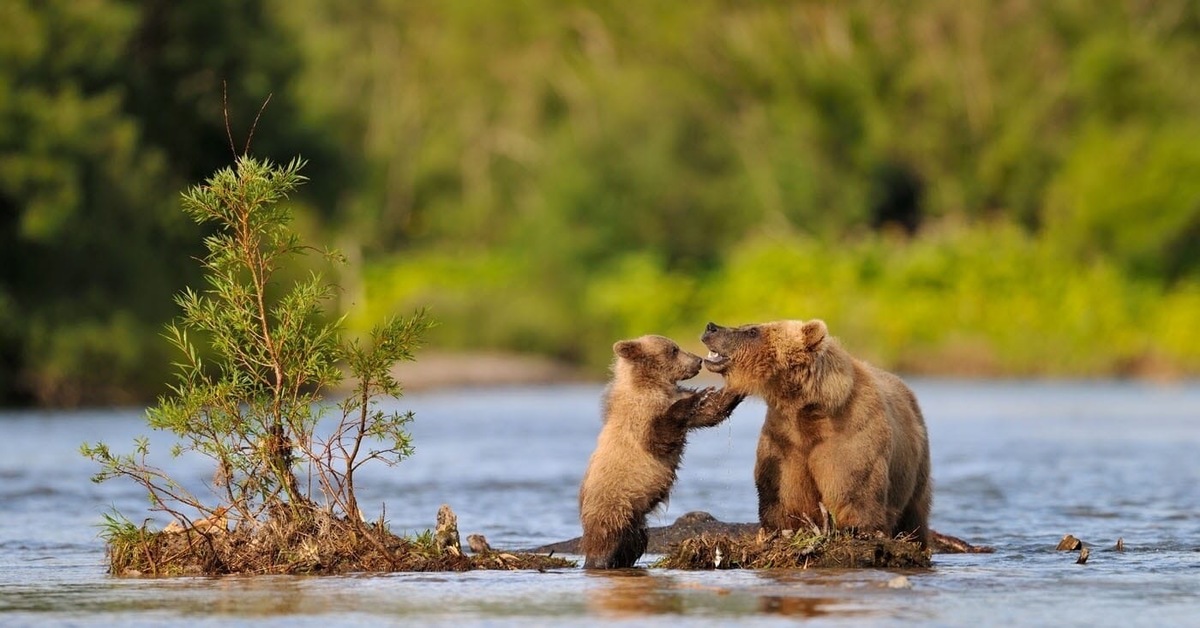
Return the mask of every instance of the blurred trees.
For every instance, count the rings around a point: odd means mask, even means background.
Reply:
[[[1055,213],[1073,213],[1049,192],[1070,160],[1093,157],[1118,135],[1197,137],[1193,118],[1200,108],[1197,70],[1200,11],[1193,2],[1138,3],[1123,1],[1039,3],[1016,0],[925,1],[898,7],[886,3],[700,2],[629,9],[620,3],[555,1],[419,3],[385,0],[351,6],[319,0],[303,0],[303,10],[280,11],[299,33],[306,56],[303,90],[311,107],[342,130],[340,140],[367,157],[372,179],[355,190],[351,217],[374,252],[428,241],[555,247],[543,231],[572,233],[572,256],[586,263],[632,250],[660,250],[671,265],[710,264],[741,237],[764,224],[793,228],[818,237],[840,237],[890,220],[911,228],[926,218],[1005,216],[1037,232]],[[1166,213],[1194,215],[1196,209],[1167,200]],[[1166,163],[1188,160],[1176,151]]]
[[[899,5],[874,1],[625,4],[600,0],[289,2],[30,2],[22,0],[0,7],[20,35],[0,43],[0,186],[5,240],[0,302],[0,364],[5,390],[33,390],[56,358],[77,371],[92,337],[105,364],[154,365],[149,339],[114,350],[115,330],[135,336],[163,317],[186,264],[169,261],[196,245],[172,206],[175,191],[229,160],[218,87],[228,79],[234,132],[244,134],[267,92],[276,94],[255,135],[255,152],[281,160],[302,153],[326,187],[309,190],[326,228],[359,264],[344,293],[346,306],[364,307],[363,320],[425,304],[442,323],[430,336],[434,344],[538,351],[600,364],[614,336],[657,331],[684,334],[718,310],[735,319],[826,316],[865,340],[881,360],[912,364],[974,346],[1003,372],[1112,373],[1140,360],[1163,359],[1185,370],[1200,370],[1200,346],[1180,326],[1200,277],[1200,6],[1189,0],[1136,1],[924,0]],[[1031,354],[974,312],[964,290],[991,297],[1012,287],[1013,276],[990,271],[989,260],[1032,274],[1021,314],[1045,334],[1066,333],[1056,293],[1094,290],[1115,281],[1100,327],[1074,327],[1081,337],[1163,321],[1161,329],[1113,348],[1099,337],[1055,347],[1081,355],[1054,361]],[[85,306],[56,264],[125,279]],[[778,284],[780,258],[815,265],[792,284]],[[84,258],[79,239],[114,251]],[[109,238],[117,230],[141,229],[136,236]],[[788,295],[753,295],[769,286]]]
[[[295,56],[265,20],[261,2],[180,3],[158,0],[127,2],[112,0],[11,0],[0,7],[6,34],[0,43],[0,403],[130,402],[159,389],[168,357],[160,335],[163,323],[177,313],[170,296],[195,277],[189,257],[201,252],[200,232],[186,222],[175,201],[178,191],[232,158],[222,113],[222,80],[228,78],[232,128],[242,142],[259,107],[276,85],[285,85],[295,66]],[[278,97],[255,142],[256,153],[271,155],[276,151],[322,155],[299,129],[294,106]]]
[[[388,0],[350,7],[318,0],[305,0],[305,10],[286,13],[305,43],[304,91],[336,127],[352,129],[341,141],[366,157],[372,180],[351,194],[343,225],[358,234],[376,271],[368,276],[368,304],[385,309],[430,303],[445,322],[434,336],[454,346],[496,345],[604,362],[611,337],[694,326],[711,303],[693,288],[712,285],[737,254],[775,239],[830,242],[826,257],[863,255],[858,243],[875,231],[950,232],[993,253],[985,234],[1017,227],[1017,236],[995,239],[1026,252],[1022,267],[1068,279],[1087,267],[1113,265],[1115,281],[1148,282],[1159,291],[1184,290],[1200,278],[1200,161],[1200,8],[1193,2],[928,0],[900,5],[863,0],[840,3],[752,2],[655,3],[632,10],[620,3],[555,1],[418,3]],[[966,334],[989,351],[1006,351],[1001,342],[935,304],[950,297],[940,292],[922,296],[927,326]],[[816,316],[835,306],[827,299],[802,309],[740,310],[738,316]],[[1060,315],[1051,292],[1030,304],[1048,324]],[[964,269],[948,257],[937,271],[953,284]],[[878,286],[846,280],[842,301]],[[772,283],[772,276],[741,276],[749,290]],[[888,240],[893,251],[919,254],[902,239]],[[1130,312],[1121,322],[1144,327]],[[983,282],[979,291],[1008,289]],[[1036,358],[1020,368],[1036,372]]]

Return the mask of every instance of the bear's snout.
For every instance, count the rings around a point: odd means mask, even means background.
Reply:
[[[710,321],[706,326],[700,340],[711,349],[714,347],[710,344],[719,337],[723,337],[729,329],[716,324]]]
[[[698,356],[689,353],[687,359],[685,368],[687,375],[683,379],[689,379],[699,374],[703,364],[703,360]]]

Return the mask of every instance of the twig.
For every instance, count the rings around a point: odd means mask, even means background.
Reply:
[[[243,155],[249,154],[249,149],[260,117],[270,101],[274,93],[270,93],[261,106],[255,118],[249,131],[249,135],[247,139],[243,153]]]
[[[229,114],[227,81],[222,79],[222,95],[223,113],[227,137],[232,154],[235,159],[239,156],[236,150],[235,142],[233,137]],[[263,112],[271,100],[273,93],[270,93],[263,102],[249,130],[249,134],[244,147],[242,155],[248,155],[257,125]]]
[[[223,100],[223,112],[226,131],[231,153],[236,160],[237,154],[230,123],[229,116],[227,83],[223,78],[222,82]]]

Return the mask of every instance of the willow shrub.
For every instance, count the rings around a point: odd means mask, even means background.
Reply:
[[[342,339],[339,320],[330,323],[325,311],[335,287],[315,273],[288,286],[281,281],[280,268],[308,249],[288,226],[293,217],[285,199],[305,181],[298,159],[284,166],[244,157],[183,195],[183,210],[196,222],[213,226],[202,265],[208,287],[201,291],[186,290],[176,298],[183,315],[165,333],[179,353],[176,382],[146,415],[150,427],[171,432],[179,439],[172,456],[191,451],[213,460],[212,497],[193,494],[166,471],[149,463],[149,440],[139,438],[132,454],[114,454],[105,443],[85,444],[81,452],[101,464],[95,482],[117,477],[129,478],[148,491],[152,510],[162,511],[197,530],[231,522],[235,530],[250,533],[286,516],[290,521],[309,520],[319,511],[337,516],[363,537],[371,536],[359,510],[355,488],[356,472],[369,461],[395,465],[413,451],[406,427],[413,415],[380,408],[380,400],[401,395],[401,385],[389,374],[396,361],[409,360],[429,322],[422,312],[410,318],[392,318],[374,328],[366,342]],[[347,396],[337,404],[325,402],[323,392],[342,381],[344,364],[353,383]],[[331,259],[341,258],[335,252],[324,252]]]

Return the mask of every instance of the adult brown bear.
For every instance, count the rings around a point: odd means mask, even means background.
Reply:
[[[898,377],[852,357],[829,332],[823,320],[774,322],[727,328],[709,322],[701,339],[711,352],[705,362],[707,369],[723,376],[727,390],[760,396],[769,407],[759,440],[754,477],[759,497],[760,524],[769,530],[796,529],[807,520],[821,523],[820,504],[830,512],[837,527],[883,532],[889,535],[911,534],[925,546],[929,541],[928,517],[931,505],[930,459],[926,427],[914,394]]]

